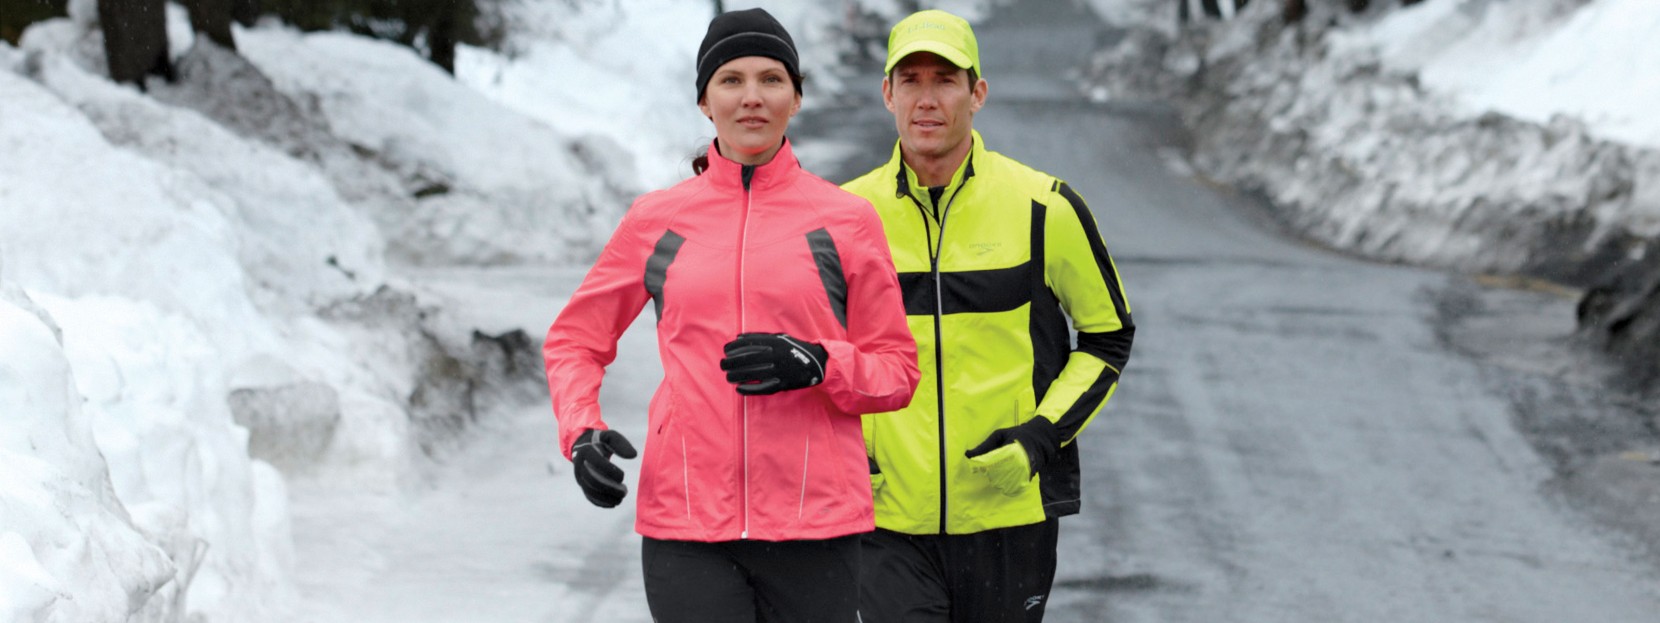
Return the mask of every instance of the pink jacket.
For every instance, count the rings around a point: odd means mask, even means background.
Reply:
[[[664,377],[651,400],[637,487],[637,532],[648,537],[695,541],[824,539],[874,529],[868,465],[859,415],[896,410],[908,404],[919,376],[915,349],[881,223],[869,203],[801,169],[787,141],[771,162],[754,168],[746,190],[743,167],[710,150],[708,171],[668,189],[643,195],[632,206],[581,285],[549,329],[543,353],[562,448],[569,459],[571,444],[585,428],[605,429],[597,399],[604,367],[614,360],[619,337],[648,303],[654,307]],[[821,385],[752,398],[739,395],[719,367],[724,345],[743,332],[784,333],[823,345],[830,359]]]

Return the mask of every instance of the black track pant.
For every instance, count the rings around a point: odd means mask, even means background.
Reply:
[[[857,623],[858,615],[859,535],[853,535],[825,540],[697,542],[644,538],[642,548],[645,590],[649,608],[655,623]]]
[[[880,529],[863,537],[860,605],[864,623],[1040,623],[1055,576],[1059,519],[1052,518],[1041,523],[964,535],[911,535]]]

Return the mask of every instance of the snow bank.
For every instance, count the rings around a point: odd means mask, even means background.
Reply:
[[[7,359],[1,363],[0,496],[0,620],[81,621],[163,620],[280,621],[293,610],[292,548],[285,474],[363,491],[397,490],[420,478],[430,453],[471,419],[494,373],[473,345],[482,339],[501,357],[500,337],[471,336],[389,274],[383,255],[402,249],[406,259],[447,262],[581,258],[615,221],[615,176],[587,169],[583,156],[607,157],[607,147],[574,143],[471,92],[401,50],[337,35],[303,36],[278,28],[238,32],[258,64],[189,40],[182,13],[170,8],[180,83],[150,82],[146,93],[105,80],[87,2],[76,3],[72,19],[37,23],[17,50],[0,44],[0,333]]]
[[[1660,49],[1648,43],[1660,22],[1660,4],[1647,0],[1428,0],[1421,4],[1352,16],[1331,5],[1311,5],[1311,14],[1296,26],[1284,26],[1274,3],[1254,3],[1233,22],[1198,22],[1176,33],[1152,8],[1119,46],[1096,54],[1087,88],[1098,99],[1152,95],[1181,101],[1195,138],[1193,159],[1212,178],[1265,193],[1290,229],[1332,246],[1382,259],[1474,271],[1539,276],[1590,289],[1579,308],[1582,331],[1628,361],[1639,377],[1660,378],[1660,206],[1660,118],[1651,111],[1660,93]],[[1097,4],[1138,0],[1093,0]]]
[[[278,90],[297,102],[315,102],[336,134],[359,153],[397,174],[413,197],[405,213],[376,215],[389,237],[408,260],[424,263],[498,263],[528,261],[569,262],[591,260],[635,192],[605,169],[614,148],[600,141],[573,142],[546,124],[512,113],[458,82],[405,47],[341,33],[304,33],[271,26],[236,32],[239,51],[270,77]]]
[[[1207,175],[1267,194],[1291,228],[1321,242],[1381,259],[1478,271],[1531,274],[1586,285],[1613,264],[1642,254],[1642,238],[1660,233],[1660,156],[1642,146],[1614,142],[1596,126],[1557,110],[1539,123],[1499,111],[1471,108],[1459,94],[1429,87],[1413,66],[1427,66],[1432,55],[1446,68],[1503,65],[1506,59],[1460,50],[1452,42],[1493,54],[1535,46],[1571,13],[1564,0],[1494,3],[1477,0],[1434,0],[1370,21],[1338,14],[1312,15],[1297,26],[1284,27],[1273,3],[1253,3],[1236,21],[1195,25],[1176,42],[1144,46],[1162,35],[1141,33],[1123,46],[1097,55],[1093,87],[1106,94],[1163,89],[1187,102],[1187,117],[1196,139],[1194,159]],[[1165,70],[1161,76],[1148,76],[1148,66]]]
[[[1600,138],[1654,148],[1660,147],[1660,116],[1654,115],[1652,102],[1660,101],[1660,47],[1653,45],[1653,34],[1660,31],[1660,5],[1650,0],[1535,0],[1531,2],[1495,2],[1491,0],[1440,0],[1385,16],[1378,23],[1343,34],[1348,46],[1374,46],[1389,67],[1418,74],[1427,90],[1448,94],[1469,111],[1493,110],[1541,124],[1560,114],[1581,120]]]
[[[508,6],[508,53],[464,47],[458,51],[456,79],[500,103],[583,141],[617,145],[625,156],[612,164],[631,190],[663,188],[690,176],[690,160],[714,138],[713,125],[699,113],[695,99],[695,54],[713,13],[707,0],[642,0],[627,2],[527,2]],[[854,7],[860,7],[889,16],[899,14],[899,2],[861,0],[852,3],[776,2],[724,2],[727,11],[761,6],[780,21],[796,41],[805,77],[803,108],[826,105],[847,89],[839,65]],[[938,4],[973,16],[984,11],[990,0],[957,0]]]
[[[113,491],[108,467],[92,441],[92,421],[83,411],[68,359],[58,341],[51,319],[0,273],[0,351],[7,355],[0,363],[0,405],[5,405],[5,424],[0,431],[0,520],[0,619],[8,621],[113,621],[165,615],[172,611],[171,596],[182,593],[181,584],[173,581],[180,569],[144,530],[164,534],[179,527],[131,515]]]
[[[26,155],[0,159],[0,251],[9,279],[34,296],[62,328],[63,349],[7,352],[12,365],[39,367],[63,361],[68,412],[52,406],[38,417],[85,419],[96,435],[69,437],[69,450],[36,456],[59,470],[95,458],[102,484],[71,473],[69,480],[99,493],[139,530],[153,557],[114,551],[60,559],[44,569],[59,582],[54,598],[40,611],[42,620],[126,620],[114,610],[84,611],[106,587],[82,577],[97,570],[124,579],[134,612],[245,612],[257,619],[275,610],[287,584],[286,502],[280,478],[269,468],[248,461],[246,434],[228,418],[221,370],[249,350],[280,350],[277,331],[256,307],[236,251],[258,245],[237,240],[245,230],[228,215],[233,203],[198,176],[112,145],[88,117],[40,84],[8,71],[0,73],[0,95],[8,112],[0,120],[0,153]],[[146,110],[137,94],[77,80],[79,69],[61,58],[44,58],[37,68],[62,79],[65,92],[88,97],[91,109],[106,112],[126,106]],[[42,531],[61,530],[62,518],[49,513],[4,524]],[[143,136],[142,126],[104,119],[113,128]],[[157,124],[155,138],[170,133],[163,119],[143,118]],[[74,549],[88,544],[65,539],[53,546]]]

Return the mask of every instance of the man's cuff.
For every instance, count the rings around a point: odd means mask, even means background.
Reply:
[[[1034,474],[1041,471],[1050,462],[1058,457],[1061,443],[1061,434],[1054,422],[1045,417],[1038,415],[1017,427],[1020,431],[1019,439],[1027,451]]]

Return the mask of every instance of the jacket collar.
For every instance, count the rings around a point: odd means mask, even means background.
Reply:
[[[924,187],[920,185],[913,170],[904,164],[900,143],[896,141],[891,160],[887,166],[896,182],[895,198],[901,198],[911,195],[913,191],[921,191]],[[985,149],[983,140],[977,130],[971,130],[971,149],[948,183],[947,188],[957,187],[975,175],[974,163],[981,160]]]
[[[749,181],[750,191],[766,189],[781,185],[789,181],[800,168],[787,137],[780,148],[769,162],[754,166]],[[714,187],[735,192],[744,192],[744,165],[726,158],[720,154],[716,143],[712,141],[707,153],[708,168],[703,174]]]

